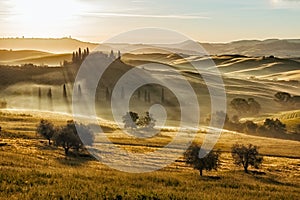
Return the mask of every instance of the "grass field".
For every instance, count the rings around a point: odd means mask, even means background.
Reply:
[[[217,172],[205,172],[203,177],[199,178],[199,173],[183,163],[182,158],[165,168],[151,173],[137,174],[131,174],[114,170],[91,158],[76,156],[66,158],[62,149],[47,145],[47,142],[36,135],[35,129],[42,115],[56,124],[63,124],[70,116],[32,112],[1,111],[0,116],[0,124],[2,128],[0,139],[0,143],[5,145],[0,147],[1,158],[0,163],[0,199],[300,199],[300,142],[257,137],[236,133],[226,132],[222,134],[216,146],[223,152],[221,156],[221,167]],[[261,147],[260,152],[265,155],[262,167],[259,171],[246,174],[238,167],[234,166],[229,152],[231,145],[237,142],[246,144],[252,143]],[[144,142],[125,139],[117,136],[112,141],[121,146],[129,146],[134,143],[134,148],[141,150],[146,148]],[[167,136],[172,134],[166,130],[161,133],[164,137],[158,138],[156,142],[156,148],[164,144],[164,140],[169,140]],[[197,135],[196,140],[200,143],[206,134],[202,132]],[[117,135],[119,130],[109,133]]]

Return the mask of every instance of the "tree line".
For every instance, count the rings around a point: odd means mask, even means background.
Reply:
[[[78,50],[78,51],[73,52],[72,57],[72,63],[77,64],[81,64],[90,53],[89,48],[87,48],[82,51],[80,47]]]
[[[191,166],[195,169],[199,171],[201,177],[205,169],[206,171],[217,170],[220,166],[220,157],[221,153],[220,150],[214,150],[209,152],[205,157],[201,158],[200,159],[199,154],[201,147],[196,144],[192,144],[187,150],[184,154],[185,163]],[[233,160],[234,164],[238,166],[242,166],[245,173],[247,173],[250,171],[248,169],[250,166],[256,169],[259,169],[263,161],[263,156],[259,155],[258,147],[251,144],[247,145],[239,144],[234,144],[231,149],[231,153]]]
[[[278,92],[273,96],[275,97],[274,100],[279,103],[286,106],[299,106],[300,102],[300,96],[294,96],[289,93],[285,92]]]
[[[46,120],[42,119],[37,127],[37,133],[41,135],[46,139],[48,140],[48,145],[52,145],[53,142],[55,146],[61,147],[64,149],[65,155],[69,155],[69,150],[71,149],[76,151],[77,152],[84,149],[85,148],[84,144],[87,145],[92,145],[92,144],[94,140],[94,135],[93,133],[88,126],[74,122],[73,120],[67,121],[66,125],[60,126],[55,126],[53,123]],[[78,130],[79,130],[82,137],[79,136]],[[81,140],[83,139],[84,141]]]
[[[56,126],[52,123],[46,120],[42,119],[37,127],[37,133],[38,133],[48,140],[48,144],[50,145],[54,144],[55,146],[63,148],[66,156],[69,156],[70,149],[71,150],[78,152],[86,147],[83,145],[91,145],[94,141],[94,135],[88,126],[82,125],[84,124],[79,124],[71,120],[62,126]],[[185,163],[191,166],[195,169],[199,171],[201,177],[202,176],[205,169],[206,171],[217,170],[220,166],[220,157],[221,153],[220,150],[214,150],[209,152],[205,157],[201,158],[200,159],[199,154],[201,147],[194,143],[188,148],[184,154]],[[243,167],[244,172],[248,173],[248,169],[250,166],[258,169],[261,165],[263,161],[263,157],[258,153],[258,147],[251,144],[247,146],[240,144],[234,144],[231,149],[231,153],[233,160],[234,164],[238,165]],[[131,112],[124,115],[126,116],[129,114],[131,118],[137,119],[138,114]],[[78,131],[85,136],[80,138]],[[146,117],[150,115],[146,115]],[[80,140],[83,139],[84,141]]]
[[[131,112],[128,112],[122,117],[124,125],[124,128],[132,128],[130,129],[144,128],[153,129],[155,125],[156,120],[154,119],[152,115],[148,112],[145,113],[145,116],[140,117],[138,113],[130,111]]]

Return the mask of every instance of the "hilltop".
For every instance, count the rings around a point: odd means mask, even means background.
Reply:
[[[91,50],[95,48],[98,44],[87,42],[85,42],[70,38],[0,38],[0,49],[11,50],[31,50],[48,52],[55,53],[71,53],[81,47],[82,48],[90,48]]]
[[[114,43],[104,44],[96,43],[86,42],[71,38],[0,38],[0,49],[13,50],[32,50],[56,53],[71,53],[80,47],[84,48],[88,47],[92,50],[96,48],[101,51],[110,51],[110,49],[118,50],[127,49],[143,49],[149,51],[157,46],[164,47],[168,51],[175,53],[194,54],[193,50],[195,46],[195,42],[190,40],[175,44],[122,44]],[[299,59],[300,51],[300,39],[269,39],[265,40],[244,40],[225,43],[205,43],[199,42],[209,55],[238,54],[249,56],[268,56],[273,55],[277,57]]]

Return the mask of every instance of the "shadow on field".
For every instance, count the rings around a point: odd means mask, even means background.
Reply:
[[[115,128],[113,127],[102,125],[100,125],[101,128],[104,133],[112,133],[117,130],[119,129],[116,127]],[[92,129],[97,129],[99,126],[99,124],[89,124],[88,127],[90,127]]]
[[[268,177],[265,172],[262,176],[261,174],[259,175],[258,175],[254,173],[253,172],[253,177],[257,180],[263,183],[272,184],[272,185],[287,186],[295,186],[295,184],[289,183],[281,182],[277,180],[275,179],[277,178],[270,175]]]
[[[78,153],[70,152],[68,156],[62,157],[57,157],[56,160],[60,163],[64,165],[76,167],[76,166],[80,166],[85,164],[86,163],[90,161],[94,161],[96,159],[89,154],[87,153]]]
[[[48,141],[46,141],[40,140],[38,144],[36,144],[36,147],[40,150],[46,150],[51,151],[59,149],[55,146],[51,145],[50,144],[49,146]]]
[[[206,181],[213,180],[221,180],[221,177],[219,176],[203,176],[199,178],[201,179],[199,180],[208,180]]]
[[[5,139],[34,139],[36,138],[32,135],[20,132],[5,131],[1,131],[0,134],[0,138]]]

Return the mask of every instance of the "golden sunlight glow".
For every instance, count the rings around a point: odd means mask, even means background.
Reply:
[[[30,28],[44,26],[46,25],[51,27],[57,25],[68,22],[68,21],[73,20],[79,15],[83,12],[84,8],[83,4],[75,0],[53,0],[49,1],[39,0],[11,0],[11,9],[10,11],[12,14],[11,20],[16,24],[20,24],[24,27]]]
[[[279,0],[271,0],[272,3],[275,4],[279,3],[281,1]]]
[[[299,1],[297,0],[269,0],[270,3],[273,8],[289,8],[298,7],[299,5]]]
[[[270,3],[272,7],[274,7],[278,6],[281,2],[281,0],[270,0]]]

